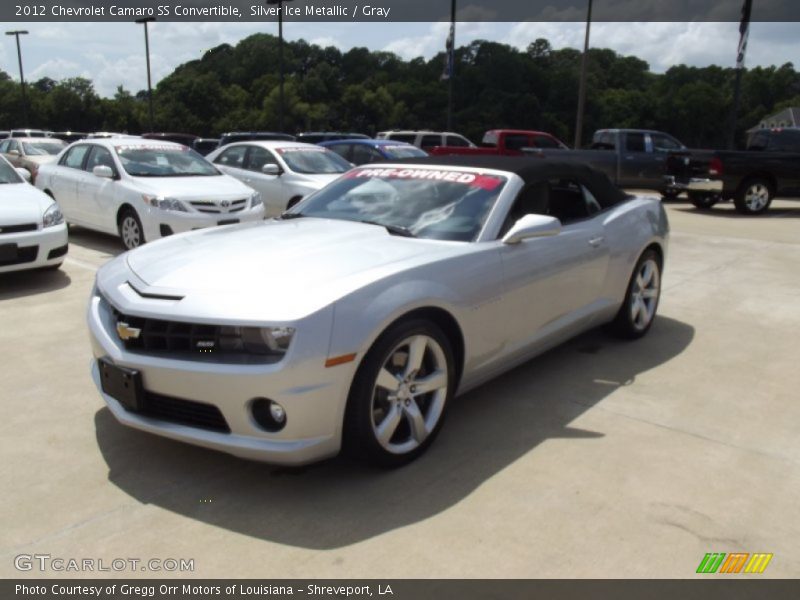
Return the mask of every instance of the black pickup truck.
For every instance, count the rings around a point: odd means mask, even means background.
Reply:
[[[721,200],[733,200],[737,211],[743,214],[753,215],[765,212],[775,196],[800,198],[800,129],[766,129],[756,131],[750,137],[745,151],[698,150],[671,152],[666,164],[665,189],[675,194],[685,191],[694,205],[701,209],[709,209]]]
[[[617,186],[658,190],[667,197],[674,193],[663,185],[666,161],[671,152],[685,152],[687,147],[668,134],[658,131],[635,129],[603,129],[595,132],[590,146],[586,149],[576,150],[548,148],[523,148],[524,153],[537,156],[561,157],[584,162],[606,173]]]

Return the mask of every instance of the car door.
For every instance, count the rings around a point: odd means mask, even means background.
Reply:
[[[649,161],[644,175],[648,186],[655,184],[661,184],[666,173],[666,162],[670,153],[683,149],[683,146],[674,139],[667,135],[655,132],[648,134],[650,141],[649,147],[653,150],[649,155]]]
[[[285,211],[289,200],[289,192],[285,183],[286,174],[270,175],[263,172],[263,167],[268,164],[273,164],[283,168],[278,162],[274,154],[266,148],[256,145],[249,145],[245,159],[242,181],[259,192],[265,207],[265,217],[275,217]]]
[[[14,139],[9,139],[8,144],[5,151],[6,157],[12,165],[16,168],[22,167],[22,162],[23,158],[22,153],[22,147],[19,141]]]
[[[501,252],[505,281],[504,314],[509,316],[506,326],[512,352],[525,352],[540,345],[570,335],[590,322],[599,304],[609,263],[609,246],[606,240],[600,206],[585,186],[579,181],[555,179],[523,188],[511,210],[504,231],[508,230],[520,216],[531,213],[546,214],[560,219],[563,228],[558,235],[525,240],[517,244],[502,245]]]
[[[103,231],[116,232],[116,218],[117,208],[116,193],[118,185],[116,180],[100,177],[93,174],[94,166],[110,166],[116,177],[118,170],[111,153],[107,148],[99,145],[93,145],[85,160],[83,172],[77,184],[77,201],[79,213],[86,224]]]
[[[647,180],[646,173],[650,171],[652,156],[647,152],[648,139],[644,132],[622,132],[619,136],[619,144],[621,144],[620,163],[620,185],[634,187],[643,185]]]
[[[83,174],[83,166],[87,155],[92,146],[88,144],[78,144],[70,149],[60,160],[58,166],[54,168],[48,188],[61,208],[66,220],[72,222],[82,223],[77,195],[78,183]]]

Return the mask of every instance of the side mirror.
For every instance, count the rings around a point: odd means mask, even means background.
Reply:
[[[261,170],[263,174],[267,175],[276,176],[280,176],[283,172],[279,165],[272,163],[267,163],[262,166]]]
[[[519,243],[525,239],[558,235],[561,231],[561,223],[557,218],[550,216],[535,214],[528,214],[519,219],[502,239],[502,243],[511,245]]]
[[[12,149],[10,150],[6,153],[12,156],[20,156],[20,151],[16,149]]]
[[[27,182],[30,183],[32,178],[31,173],[28,169],[22,168],[15,168],[16,172]]]
[[[114,179],[114,173],[110,166],[104,165],[96,165],[92,170],[93,175],[101,178]]]

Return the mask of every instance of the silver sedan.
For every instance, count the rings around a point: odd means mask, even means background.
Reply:
[[[436,436],[454,396],[463,393],[584,330],[608,323],[622,337],[644,336],[655,319],[668,237],[666,214],[656,199],[626,195],[588,166],[548,159],[493,157],[434,157],[354,168],[277,219],[174,236],[118,257],[100,269],[87,313],[94,354],[93,379],[111,411],[121,424],[247,458],[282,464],[303,464],[336,455],[342,448],[369,461],[388,466],[402,465],[423,453]]]

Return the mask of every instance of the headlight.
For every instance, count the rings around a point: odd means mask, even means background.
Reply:
[[[177,199],[143,194],[142,197],[145,203],[150,206],[164,210],[168,210],[180,212],[188,212],[187,208]]]
[[[282,357],[287,351],[295,332],[295,328],[287,327],[261,328],[251,327],[222,327],[219,336],[220,349],[228,351],[246,351],[253,354],[270,355]]]
[[[58,225],[64,222],[64,218],[59,206],[55,202],[44,212],[43,219],[43,227],[50,227]]]
[[[256,191],[251,195],[250,200],[250,206],[251,208],[255,208],[263,204],[262,199],[260,193]]]

